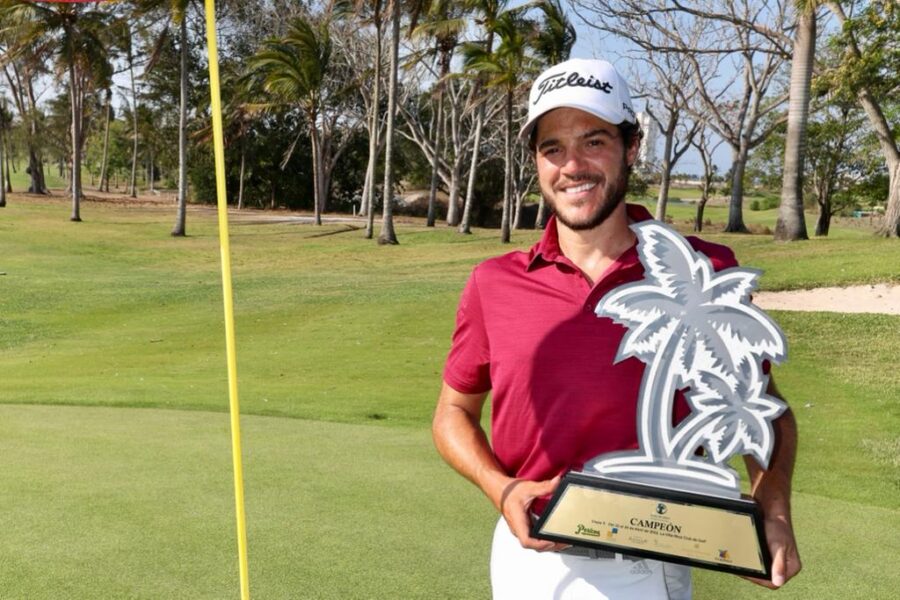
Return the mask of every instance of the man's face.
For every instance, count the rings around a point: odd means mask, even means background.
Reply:
[[[628,169],[636,157],[637,143],[625,150],[622,137],[617,127],[586,112],[570,108],[558,108],[542,116],[537,124],[535,143],[537,172],[541,189],[546,202],[553,208],[559,222],[573,230],[590,230],[602,224],[622,201],[627,190]]]

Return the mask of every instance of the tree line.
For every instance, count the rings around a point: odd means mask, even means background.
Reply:
[[[744,186],[748,180],[782,188],[776,239],[805,239],[804,205],[819,208],[815,234],[827,235],[831,216],[853,205],[885,210],[879,234],[900,235],[900,104],[895,100],[900,83],[900,8],[895,0],[816,1],[709,0],[688,3],[653,0],[535,0],[335,0],[329,1],[227,0],[218,4],[229,201],[237,205],[311,209],[318,224],[326,211],[353,211],[366,217],[366,236],[374,238],[376,215],[380,215],[379,243],[397,243],[392,219],[401,180],[430,190],[419,209],[431,227],[441,218],[464,234],[475,224],[499,225],[504,243],[514,228],[542,224],[547,217],[527,150],[513,138],[525,116],[524,98],[536,73],[569,57],[576,38],[575,19],[602,42],[616,36],[631,58],[626,74],[648,127],[661,137],[659,161],[639,165],[635,177],[658,181],[657,218],[665,218],[671,177],[679,159],[692,148],[704,164],[695,227],[699,231],[716,174],[712,154],[721,143],[730,148],[728,231],[743,232]],[[79,220],[85,182],[101,191],[121,184],[130,196],[161,186],[179,190],[173,235],[185,235],[186,203],[215,198],[202,3],[190,0],[138,0],[126,3],[47,4],[0,0],[0,145],[1,207],[11,186],[10,170],[25,169],[30,193],[47,193],[46,168],[59,168],[72,199],[72,220]]]

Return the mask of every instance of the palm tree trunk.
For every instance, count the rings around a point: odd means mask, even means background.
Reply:
[[[442,82],[439,86],[438,94],[437,113],[435,121],[434,148],[434,153],[432,163],[432,171],[429,194],[427,217],[427,227],[435,227],[435,208],[439,174],[442,139],[444,103],[444,93]]]
[[[471,234],[471,216],[474,197],[474,191],[477,172],[478,157],[480,149],[484,118],[484,103],[479,106],[476,118],[475,133],[474,142],[468,180],[467,185],[466,198],[464,206],[462,219],[460,223],[458,231],[464,234]],[[450,224],[448,214],[448,225]]]
[[[239,177],[238,199],[237,204],[238,211],[243,208],[244,181],[245,177],[245,168],[246,148],[243,138],[241,141],[241,159]]]
[[[137,179],[138,130],[138,101],[135,82],[134,71],[134,59],[132,51],[133,38],[129,43],[128,51],[127,55],[129,68],[132,97],[132,107],[133,117],[132,122],[133,132],[133,147],[131,167],[130,194],[133,198],[137,197],[136,187]],[[128,34],[131,35],[131,29]]]
[[[501,243],[510,243],[510,215],[512,187],[512,138],[513,116],[512,106],[513,102],[513,90],[508,90],[506,94],[505,107],[506,124],[505,137],[505,167],[504,182],[503,203],[501,217]]]
[[[535,225],[535,229],[541,230],[545,229],[546,223],[546,219],[548,218],[545,199],[544,200],[543,194],[540,194],[536,218]]]
[[[155,191],[155,159],[153,150],[153,146],[148,146],[148,164],[147,177],[149,192],[154,193]]]
[[[180,46],[180,95],[179,118],[179,166],[177,208],[176,222],[171,233],[172,236],[186,236],[187,169],[187,88],[188,84],[187,69],[187,15],[182,13],[181,18],[179,42]]]
[[[80,201],[82,192],[81,181],[81,89],[81,83],[77,75],[74,64],[69,64],[71,116],[72,120],[71,131],[72,153],[71,183],[72,205],[71,221],[80,222]]]
[[[9,152],[8,148],[4,146],[4,152],[6,156],[5,165],[6,166],[5,173],[5,186],[6,192],[11,194],[12,190],[10,172],[10,161]],[[4,185],[4,181],[0,181],[0,186]]]
[[[7,193],[5,181],[8,170],[8,162],[6,159],[4,130],[2,126],[0,126],[0,207],[6,207],[6,193]]]
[[[799,14],[791,68],[790,93],[781,199],[778,218],[774,234],[775,240],[788,241],[808,239],[806,228],[803,201],[803,184],[806,148],[806,135],[809,111],[810,93],[810,85],[815,51],[816,23],[815,7],[804,9],[798,8]]]
[[[104,137],[98,191],[102,191],[109,192],[108,171],[109,138],[111,115],[111,99],[112,95],[111,90],[107,89],[106,96]]]
[[[474,190],[477,178],[478,163],[480,156],[480,145],[484,123],[485,115],[485,104],[483,101],[479,106],[476,115],[476,124],[475,137],[472,154],[463,215],[463,221],[459,227],[459,233],[470,234],[470,223],[472,203],[474,199]],[[493,52],[494,31],[489,29],[486,41],[486,51],[488,55]],[[448,214],[448,225],[456,225],[451,220],[451,215]],[[481,88],[482,82],[479,78],[474,85]]]
[[[29,192],[36,194],[48,194],[42,159],[40,152],[39,134],[41,133],[38,126],[38,109],[32,80],[26,78],[24,85],[25,95],[28,101],[29,139],[28,137],[30,183]],[[13,67],[17,80],[19,79],[18,71]]]
[[[374,218],[375,184],[380,141],[380,117],[379,113],[381,69],[382,65],[381,24],[381,0],[374,0],[373,5],[373,20],[376,33],[375,37],[374,78],[372,97],[372,112],[369,145],[369,156],[367,168],[367,183],[364,191],[363,202],[367,219],[366,224],[365,239],[372,239],[374,230]]]
[[[311,123],[310,128],[310,132],[312,151],[313,173],[313,193],[314,215],[315,225],[322,225],[321,216],[320,205],[321,183],[321,172],[322,166],[321,153],[322,155],[321,142],[316,123],[316,115],[312,113],[309,117]]]
[[[392,0],[392,29],[391,40],[387,124],[385,152],[385,164],[383,212],[381,230],[378,240],[378,244],[399,244],[394,229],[392,216],[393,176],[392,160],[393,156],[394,129],[396,114],[399,42],[400,36],[400,0]]]

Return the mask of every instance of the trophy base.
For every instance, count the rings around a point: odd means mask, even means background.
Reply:
[[[748,497],[733,499],[669,489],[590,474],[570,472],[564,476],[542,516],[533,524],[532,537],[590,548],[597,548],[625,554],[766,579],[771,577],[771,560],[764,535],[762,515],[757,503]]]

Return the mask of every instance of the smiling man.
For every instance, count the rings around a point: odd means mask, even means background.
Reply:
[[[562,545],[529,537],[532,519],[543,511],[563,472],[581,469],[585,462],[607,452],[636,448],[637,399],[644,365],[634,358],[615,363],[616,351],[626,329],[593,314],[597,301],[613,288],[644,277],[630,223],[651,218],[644,207],[624,204],[629,174],[638,154],[641,138],[627,85],[613,66],[604,61],[574,59],[548,69],[536,79],[530,93],[528,120],[519,135],[533,152],[542,194],[554,212],[541,239],[529,252],[515,252],[483,262],[474,270],[462,294],[433,424],[434,443],[446,461],[483,491],[501,514],[495,529],[491,557],[491,580],[494,599],[606,598],[675,599],[692,597],[688,567]],[[773,557],[773,581],[760,584],[778,587],[801,569],[791,526],[789,498],[797,429],[789,410],[774,423],[779,439],[767,472],[749,463],[755,494],[766,515],[766,530]],[[730,249],[691,237],[691,244],[709,257],[717,270],[737,265]],[[481,414],[488,392],[491,396],[491,441],[481,427]],[[680,420],[690,411],[679,393],[675,418]]]

